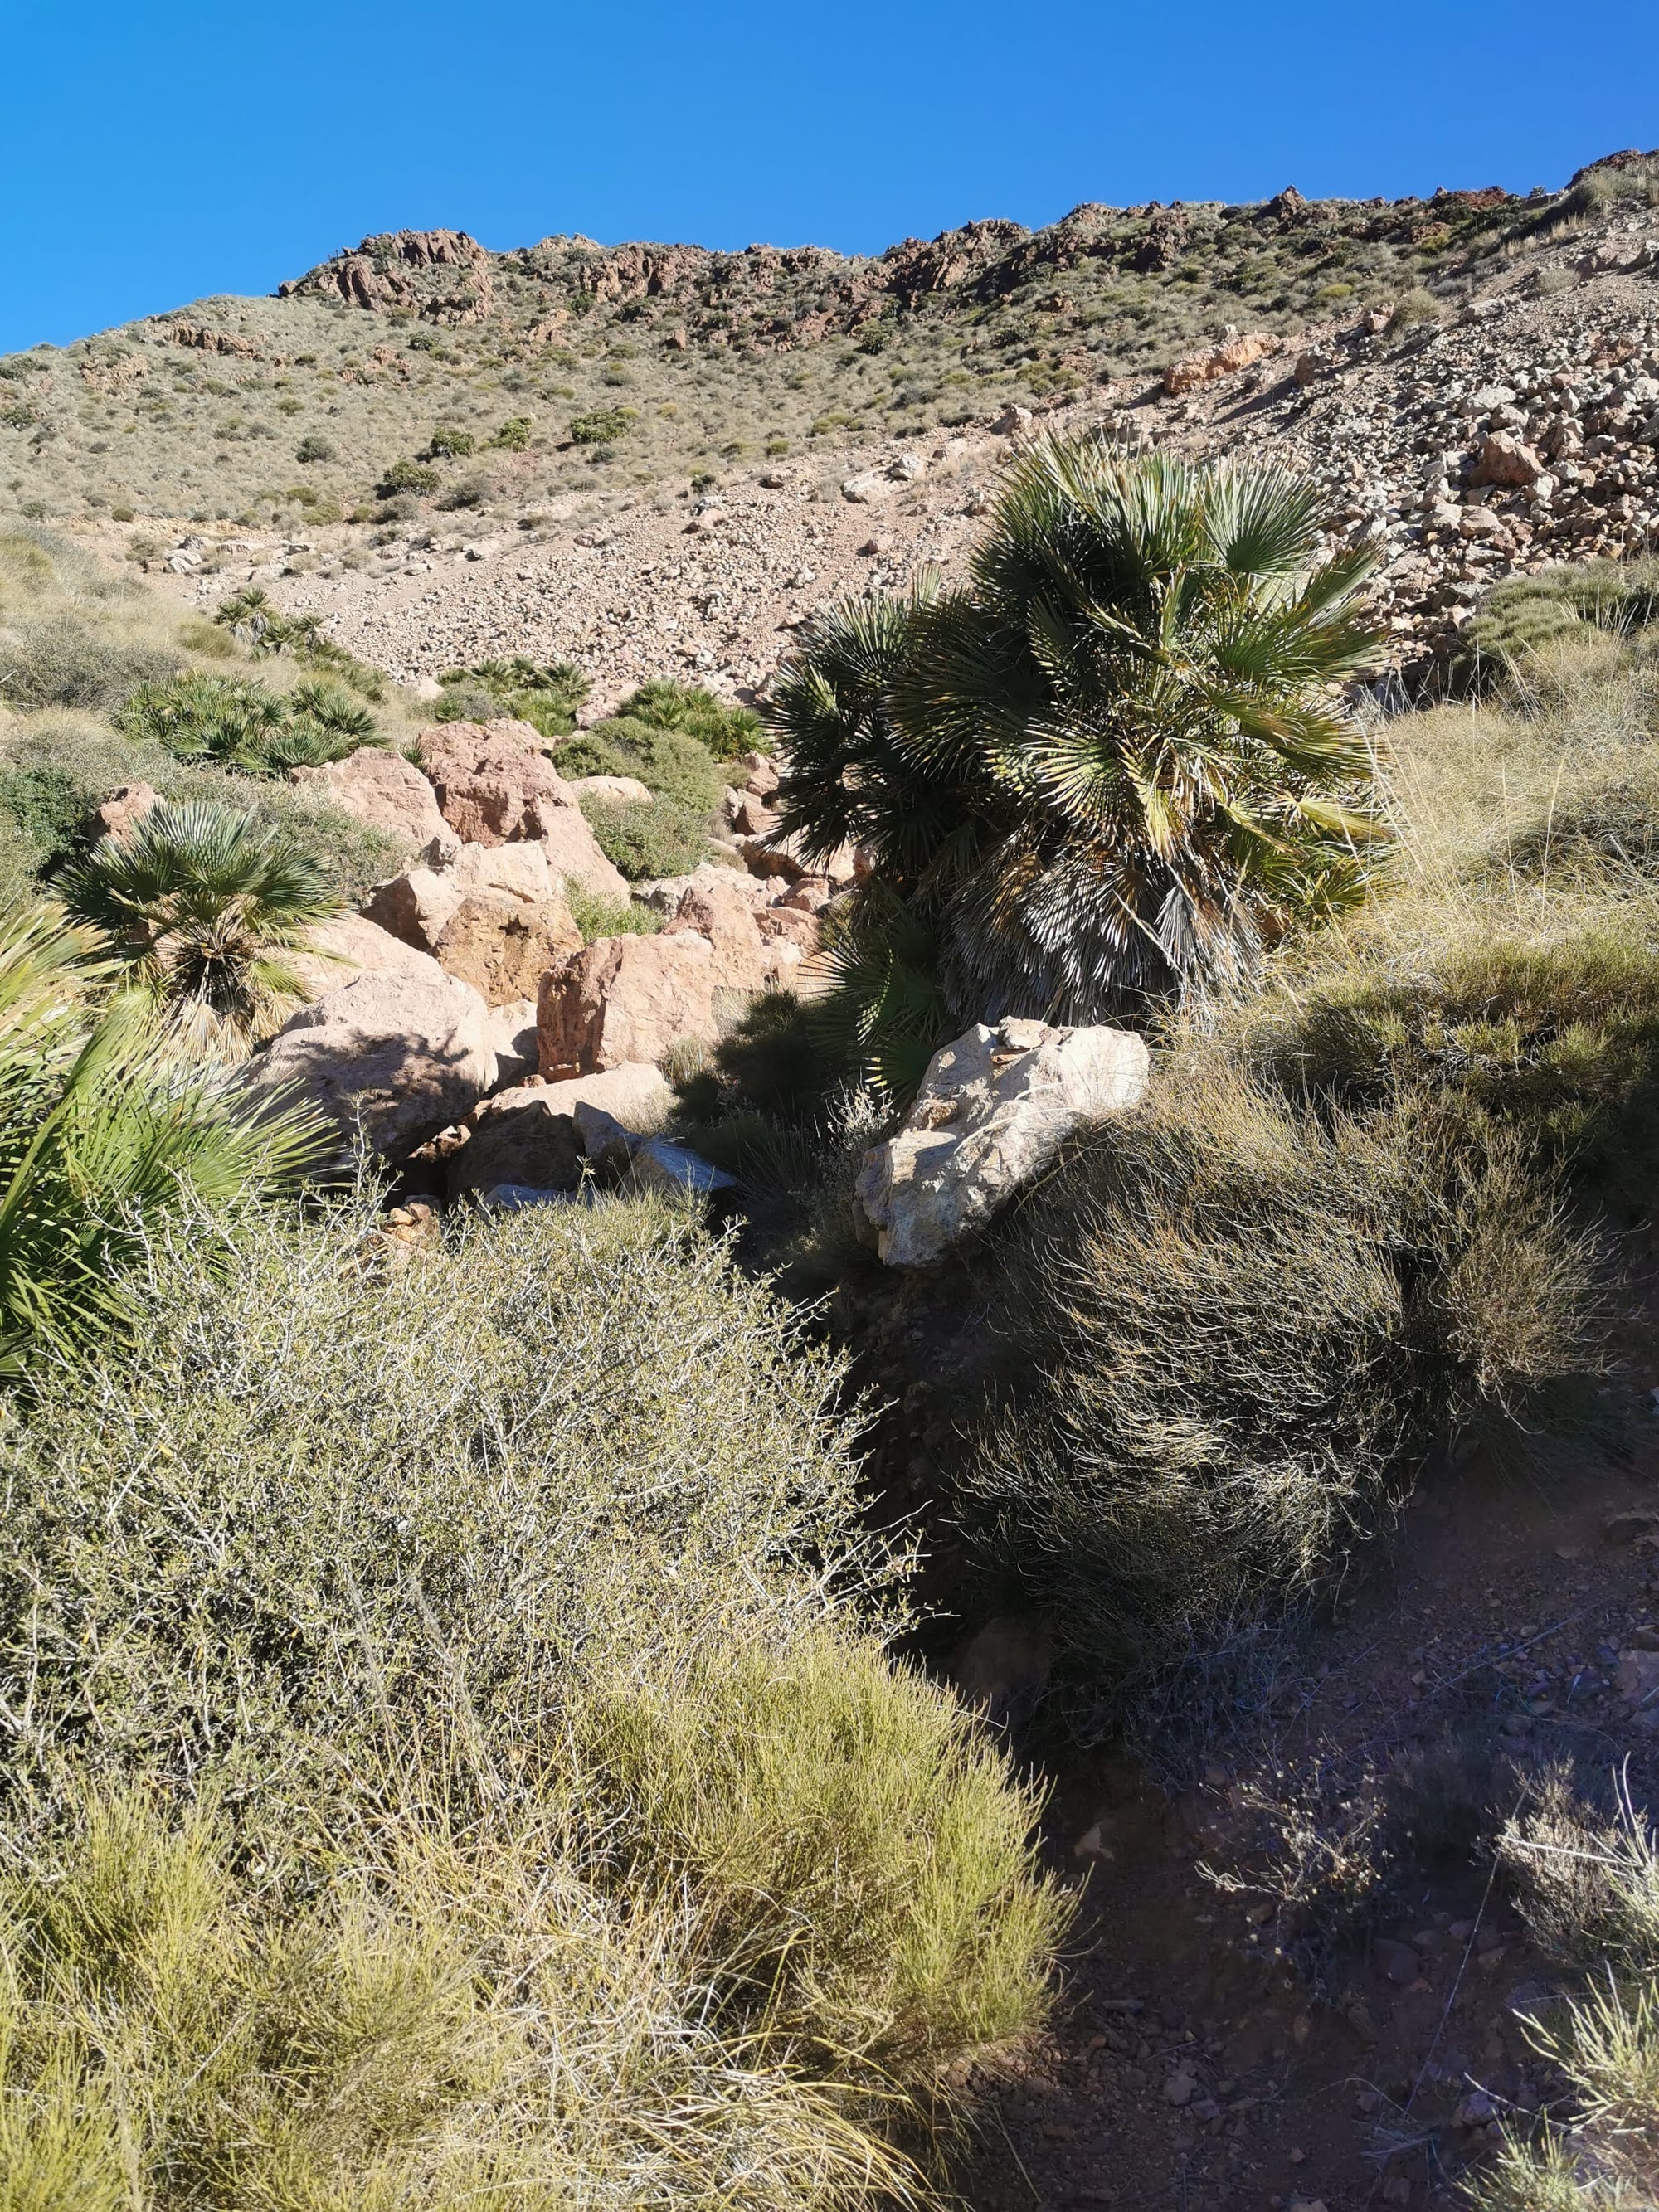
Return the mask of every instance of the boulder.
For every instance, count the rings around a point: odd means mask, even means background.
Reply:
[[[538,835],[543,811],[575,808],[570,788],[545,756],[542,734],[528,723],[506,719],[485,723],[456,722],[434,725],[421,731],[417,744],[445,823],[466,842],[494,846]]]
[[[443,973],[435,959],[360,915],[343,915],[312,925],[307,933],[311,950],[284,955],[282,963],[302,981],[307,999],[313,1000],[337,989],[363,973],[398,975],[436,982]]]
[[[536,1023],[536,1004],[533,997],[526,997],[490,1009],[485,1034],[496,1061],[496,1089],[521,1085],[538,1075],[538,1051]]]
[[[496,893],[471,895],[462,899],[444,925],[434,946],[435,957],[445,971],[472,985],[491,1007],[535,996],[543,975],[567,955],[582,947],[582,934],[561,897],[530,903]]]
[[[433,786],[417,767],[395,752],[368,746],[344,759],[313,767],[296,767],[289,771],[290,781],[304,793],[359,820],[404,840],[412,848],[428,851],[435,857],[453,850],[459,840],[440,811]]]
[[[715,956],[717,988],[752,994],[777,985],[798,960],[801,939],[785,926],[763,933],[761,909],[738,884],[732,871],[711,871],[708,878],[688,886],[661,933],[665,939],[692,933],[708,939]],[[816,922],[805,915],[799,918],[816,935]]]
[[[658,1067],[644,1062],[626,1062],[586,1076],[535,1085],[552,1110],[573,1115],[580,1127],[584,1109],[603,1113],[632,1135],[653,1135],[665,1125],[672,1103],[672,1093]]]
[[[394,1161],[404,1158],[439,1131],[463,1118],[495,1082],[495,1066],[487,1040],[487,1011],[478,993],[457,979],[366,972],[295,1014],[250,1066],[246,1081],[261,1092],[288,1084],[335,1120],[349,1139],[360,1130],[369,1146]]]
[[[633,1146],[629,1182],[634,1188],[695,1199],[711,1199],[738,1191],[737,1179],[708,1163],[690,1149],[661,1138],[650,1138]]]
[[[712,1046],[720,1033],[714,1000],[718,963],[708,939],[686,933],[601,939],[568,957],[541,979],[538,1019],[541,1073],[551,1079],[585,1074],[635,1061],[659,1062],[674,1043],[690,1037]]]
[[[537,808],[533,816],[538,840],[556,880],[600,897],[626,902],[631,890],[628,880],[603,852],[584,814],[576,805]]]
[[[143,781],[120,787],[93,811],[91,825],[98,836],[112,837],[118,844],[125,842],[135,825],[147,816],[161,799],[158,791]]]
[[[445,866],[415,868],[377,888],[365,912],[380,927],[422,951],[434,951],[446,927],[463,902],[472,896],[495,897],[538,906],[560,896],[560,880],[550,867],[547,852],[538,842],[490,848],[474,844],[459,847]]]
[[[866,1153],[855,1191],[855,1209],[885,1264],[921,1268],[936,1263],[1053,1162],[1062,1145],[1083,1127],[1134,1105],[1146,1089],[1150,1056],[1142,1038],[1111,1027],[1053,1028],[1034,1021],[1006,1020],[994,1029],[979,1024],[935,1053],[914,1103],[896,1135]]]
[[[531,1088],[506,1091],[480,1103],[467,1119],[465,1141],[447,1151],[446,1184],[451,1200],[470,1190],[484,1190],[502,1182],[541,1190],[573,1190],[581,1180],[582,1158],[575,1122],[569,1115],[549,1109],[544,1094]]]
[[[1510,431],[1498,429],[1485,437],[1470,479],[1473,483],[1522,489],[1533,485],[1545,472],[1545,464],[1534,450]]]

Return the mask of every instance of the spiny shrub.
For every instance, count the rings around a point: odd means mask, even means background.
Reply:
[[[1355,1540],[1385,1521],[1429,1451],[1449,1434],[1481,1419],[1498,1421],[1583,1359],[1593,1256],[1563,1224],[1555,1185],[1525,1139],[1475,1111],[1404,1096],[1366,1116],[1316,1119],[1221,1073],[1166,1070],[1158,1097],[1050,1177],[1004,1236],[1001,1320],[1023,1386],[984,1425],[963,1462],[958,1504],[982,1557],[1042,1609],[1096,1690],[1146,1674],[1315,1587]]]
[[[653,934],[660,932],[665,917],[647,905],[635,900],[615,898],[588,891],[567,878],[564,890],[565,901],[585,941],[591,943],[600,939],[621,935]]]
[[[155,646],[123,641],[75,614],[64,611],[22,625],[13,639],[0,638],[0,700],[25,713],[60,707],[102,713],[117,708],[138,687],[163,679],[179,665],[177,655]]]
[[[0,1741],[0,1863],[46,1870],[38,1889],[8,1899],[33,1929],[6,2000],[35,2008],[7,2054],[34,2099],[12,2106],[31,2155],[52,2154],[56,2081],[93,2079],[78,2110],[95,2130],[116,2098],[141,2172],[237,2142],[242,2160],[209,2157],[217,2202],[241,2212],[276,2203],[386,2202],[386,2187],[441,2203],[482,2177],[554,2175],[558,2202],[854,2208],[922,2185],[889,2144],[951,2059],[1034,2022],[1060,1912],[1030,1853],[1034,1798],[947,1695],[891,1665],[851,1608],[892,1596],[894,1559],[865,1531],[839,1367],[684,1218],[649,1203],[475,1222],[394,1266],[369,1201],[304,1220],[246,1212],[152,1239],[133,1288],[145,1320],[131,1358],[42,1376],[36,1412],[0,1439],[0,1695],[31,1681],[31,1728]],[[104,1942],[177,1971],[110,1974],[91,2051],[81,2007],[37,2003],[43,1964],[75,1972],[76,1896],[88,1852],[112,1901]],[[271,2196],[270,2140],[313,2192]],[[280,2140],[249,2124],[261,2111],[283,2118]],[[158,1992],[182,2008],[157,2033]]]
[[[1540,1138],[1579,1174],[1642,1202],[1659,1159],[1659,961],[1638,929],[1594,915],[1581,926],[1533,940],[1500,932],[1461,937],[1395,966],[1338,967],[1262,1011],[1250,1050],[1256,1067],[1282,1090],[1360,1109],[1378,1106],[1403,1085],[1464,1099]]]
[[[1528,1803],[1510,1820],[1498,1842],[1499,1862],[1516,1886],[1520,1907],[1540,1947],[1562,1966],[1589,1971],[1561,2008],[1530,2024],[1534,2047],[1564,2075],[1570,2094],[1532,2131],[1510,2125],[1497,2159],[1472,2179],[1469,2194],[1474,2212],[1637,2212],[1659,2192],[1659,2008],[1654,1991],[1659,1972],[1659,1857],[1650,1822],[1620,1784],[1611,1819],[1578,1801],[1564,1771],[1544,1775]]]
[[[240,641],[245,643],[255,659],[287,651],[310,665],[325,668],[368,700],[377,702],[385,698],[384,681],[378,671],[360,661],[324,634],[319,617],[313,613],[284,614],[275,608],[262,588],[250,586],[222,600],[214,617],[215,623],[222,624]]]
[[[1479,685],[1497,682],[1545,646],[1595,629],[1627,635],[1659,618],[1659,559],[1648,558],[1627,562],[1601,562],[1549,567],[1536,574],[1508,578],[1494,587],[1467,628],[1457,669],[1464,678]]]

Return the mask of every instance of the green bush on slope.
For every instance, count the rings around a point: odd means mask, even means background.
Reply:
[[[195,1844],[223,1930],[181,1982],[203,1997],[168,2043],[149,2033],[151,1979],[113,1981],[82,2108],[92,2128],[126,2098],[141,2172],[161,2179],[207,2157],[228,2208],[381,2200],[374,2190],[444,2191],[454,2173],[550,2177],[576,2202],[847,2207],[922,2187],[890,2146],[949,2058],[1034,2021],[1060,1910],[1029,1856],[1034,1801],[948,1698],[891,1666],[850,1611],[892,1590],[893,1559],[863,1531],[848,1428],[828,1410],[840,1376],[714,1245],[668,1212],[644,1204],[465,1224],[441,1248],[388,1251],[368,1206],[304,1223],[251,1213],[155,1239],[137,1279],[146,1320],[128,1358],[41,1376],[38,1412],[0,1443],[0,1697],[31,1680],[31,1725],[0,1743],[1,1858],[75,1856],[90,1796],[124,1820],[143,1792],[152,1854],[195,1805],[218,1809]],[[307,2020],[283,1962],[314,1959],[318,2022],[355,1987],[359,2039],[317,2027],[311,2073],[285,2071],[282,2036],[221,2043],[224,2026],[274,1980]],[[54,2087],[87,2063],[76,2020],[27,1995],[21,2150],[51,2154]],[[337,2126],[329,2100],[358,2095],[352,2053],[368,2049],[362,2090],[381,2118]],[[219,2084],[210,2117],[191,2086],[205,2074]]]

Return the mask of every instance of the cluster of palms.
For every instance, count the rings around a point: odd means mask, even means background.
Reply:
[[[1340,684],[1365,665],[1376,642],[1354,608],[1370,565],[1364,552],[1327,553],[1316,488],[1285,471],[1197,466],[1164,454],[1130,459],[1092,437],[1041,442],[1012,465],[963,586],[845,603],[822,619],[775,684],[770,717],[790,763],[779,795],[783,829],[812,860],[854,842],[873,862],[836,948],[839,986],[829,1005],[869,1072],[902,1096],[939,1040],[969,1021],[1015,1014],[1073,1023],[1127,1018],[1246,980],[1283,933],[1361,894],[1372,821],[1368,748],[1340,704]]]

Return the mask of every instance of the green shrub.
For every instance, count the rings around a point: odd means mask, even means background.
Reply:
[[[632,882],[688,873],[708,855],[708,839],[702,817],[670,797],[658,796],[647,802],[614,802],[591,797],[583,798],[582,810],[605,855]]]
[[[538,664],[522,655],[505,659],[493,659],[445,671],[439,679],[443,693],[434,709],[436,720],[489,720],[508,715],[528,722],[547,738],[561,737],[575,729],[575,714],[591,690],[591,680],[573,663]]]
[[[376,489],[380,497],[389,499],[401,494],[425,495],[435,491],[440,481],[438,471],[429,465],[411,459],[404,459],[394,462],[386,470]]]
[[[981,1557],[1045,1613],[1091,1694],[1146,1676],[1316,1586],[1358,1540],[1383,1523],[1431,1448],[1475,1420],[1498,1423],[1583,1359],[1592,1254],[1564,1227],[1556,1185],[1526,1141],[1477,1113],[1403,1095],[1368,1116],[1321,1121],[1200,1063],[1164,1068],[1152,1100],[1049,1178],[1005,1234],[998,1295],[1013,1370],[1028,1378],[964,1455],[959,1504]]]
[[[158,647],[122,641],[76,614],[63,611],[23,625],[14,640],[0,641],[0,699],[24,713],[57,708],[104,713],[117,708],[139,686],[160,681],[179,666],[179,656]]]
[[[568,436],[571,442],[580,446],[600,446],[611,444],[623,436],[637,418],[636,410],[627,406],[590,410],[572,418],[568,426]]]
[[[469,455],[475,450],[476,440],[471,433],[453,426],[441,425],[431,433],[424,459],[428,459],[460,458]]]
[[[533,426],[530,418],[522,416],[505,419],[488,442],[493,447],[516,452],[526,451],[531,443]]]
[[[288,615],[278,612],[261,587],[249,586],[228,596],[216,611],[213,620],[228,629],[235,638],[246,643],[255,659],[289,651],[310,665],[326,669],[364,697],[377,702],[385,697],[384,681],[379,671],[356,659],[323,633],[319,617],[313,613]]]
[[[679,731],[696,738],[716,760],[732,760],[755,750],[770,750],[772,739],[758,714],[750,708],[725,704],[704,689],[659,679],[641,686],[623,701],[617,711],[619,718],[642,722],[655,727]]]
[[[27,766],[0,763],[0,812],[28,845],[32,871],[49,874],[83,843],[88,816],[105,793],[88,786],[64,767],[42,763]]]
[[[330,440],[313,433],[302,438],[295,450],[295,459],[302,465],[330,462],[336,458],[336,450]]]
[[[489,477],[474,474],[446,489],[437,501],[439,509],[446,513],[481,507],[491,495],[492,486]]]
[[[890,2142],[953,2059],[1035,2022],[1060,1911],[1030,1856],[1035,1798],[947,1695],[889,1664],[849,1608],[890,1595],[894,1559],[866,1530],[839,1367],[683,1217],[647,1202],[476,1220],[391,1266],[371,1202],[303,1219],[246,1212],[152,1240],[132,1292],[145,1317],[131,1357],[41,1376],[34,1416],[0,1437],[10,1510],[0,1525],[0,1696],[31,1680],[30,1729],[0,1739],[0,1863],[41,1870],[6,1899],[32,1930],[5,2001],[39,2008],[5,2052],[38,2099],[13,2111],[31,2155],[46,2155],[52,2082],[89,2066],[82,2124],[106,2125],[105,2093],[124,2100],[125,2169],[150,2175],[201,2159],[230,2212],[280,2203],[266,2149],[342,2202],[456,2201],[455,2191],[534,2174],[592,2204],[868,2209],[907,2172]],[[156,1970],[105,1976],[96,2047],[81,2042],[83,2005],[38,2006],[40,1960],[77,1971],[89,1863],[104,1934]]]
[[[657,795],[699,817],[708,815],[719,804],[726,780],[700,738],[674,728],[620,716],[595,724],[590,731],[561,746],[557,757],[562,774],[626,774],[635,777]],[[615,763],[604,769],[574,765],[590,759]],[[573,758],[571,769],[563,767],[567,757]]]
[[[666,917],[639,901],[611,897],[589,891],[568,878],[564,884],[565,901],[586,943],[621,935],[659,933]]]

